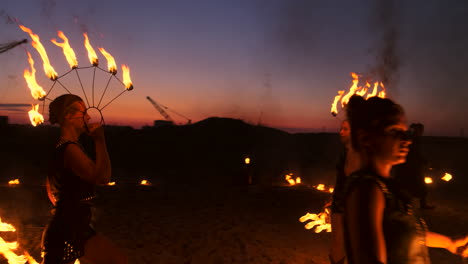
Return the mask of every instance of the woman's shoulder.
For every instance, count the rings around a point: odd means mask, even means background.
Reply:
[[[357,188],[360,189],[377,188],[381,190],[384,194],[389,195],[390,191],[386,179],[370,171],[366,170],[359,170],[352,173],[347,178],[346,191],[347,193],[351,191],[351,189]]]

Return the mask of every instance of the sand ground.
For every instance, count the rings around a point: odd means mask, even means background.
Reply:
[[[97,205],[95,227],[114,241],[129,256],[129,263],[162,263],[166,264],[193,263],[261,263],[322,264],[328,263],[327,258],[330,233],[318,233],[304,229],[304,225],[297,220],[307,212],[318,213],[330,195],[309,188],[299,187],[274,186],[266,187],[255,186],[221,189],[210,189],[201,187],[177,186],[139,186],[128,184],[127,185],[107,186],[100,187]],[[35,259],[40,260],[39,246],[42,229],[47,222],[49,205],[45,195],[44,186],[27,186],[21,185],[16,187],[0,186],[0,215],[3,221],[14,224],[19,230],[14,234],[3,232],[3,236],[9,241],[18,239],[22,248],[28,250]],[[423,213],[432,230],[452,236],[468,234],[468,216],[467,197],[453,192],[445,193],[434,190],[431,194],[432,201],[438,208]],[[461,264],[464,260],[441,249],[430,249],[433,264]],[[0,263],[6,263],[6,260],[0,259]]]

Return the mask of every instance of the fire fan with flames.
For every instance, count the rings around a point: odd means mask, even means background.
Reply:
[[[102,110],[108,106],[112,102],[124,93],[133,89],[133,85],[130,76],[130,70],[128,66],[122,64],[122,81],[117,76],[117,66],[114,57],[102,47],[98,49],[106,59],[108,65],[107,70],[100,68],[97,54],[91,44],[87,33],[83,33],[84,39],[84,45],[88,53],[88,58],[92,66],[80,67],[74,51],[70,45],[68,39],[62,31],[58,31],[57,33],[62,42],[58,42],[55,38],[50,41],[62,49],[70,68],[69,71],[59,76],[51,64],[46,51],[40,40],[39,36],[30,29],[22,25],[18,25],[24,32],[28,33],[32,40],[32,45],[38,52],[43,62],[43,68],[47,77],[54,82],[47,93],[36,81],[36,71],[31,54],[27,52],[30,69],[25,69],[23,74],[31,93],[32,97],[37,100],[43,101],[43,110],[45,106],[46,99],[53,101],[48,96],[57,84],[70,93],[72,92],[59,80],[72,72],[75,72],[82,91],[87,104],[87,109],[94,108],[101,114],[101,123],[105,123],[102,114]],[[95,77],[97,68],[101,71],[109,74],[109,78],[98,103],[95,102]],[[114,78],[126,88],[122,92],[101,107],[102,101],[111,81]],[[91,100],[88,100],[88,97],[79,74],[79,70],[93,68],[93,78],[91,96]],[[29,115],[32,125],[36,126],[44,122],[43,116],[39,111],[39,103],[32,106]]]

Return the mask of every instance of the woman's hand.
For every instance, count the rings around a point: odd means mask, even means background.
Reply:
[[[100,123],[92,123],[87,125],[88,127],[88,134],[96,141],[102,141],[105,139],[104,134],[104,129],[101,125]]]

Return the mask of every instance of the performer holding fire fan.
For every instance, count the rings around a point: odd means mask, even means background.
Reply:
[[[411,206],[411,197],[406,197],[390,175],[392,166],[405,162],[411,142],[409,136],[404,112],[401,106],[388,99],[372,97],[365,101],[361,96],[353,95],[347,106],[347,117],[351,126],[351,140],[352,146],[359,155],[361,163],[360,169],[347,177],[344,200],[344,237],[347,261],[351,264],[426,264],[430,263],[428,251],[428,247],[444,248],[454,253],[468,242],[468,237],[457,240],[453,240],[443,235],[429,231],[424,221]]]
[[[127,263],[126,257],[120,251],[111,241],[95,231],[91,225],[93,201],[95,197],[94,185],[109,183],[111,173],[111,167],[105,140],[103,127],[98,123],[88,124],[90,117],[83,101],[80,97],[70,94],[66,94],[56,98],[49,106],[49,120],[51,124],[60,124],[60,138],[56,146],[51,169],[47,178],[47,191],[49,198],[54,205],[53,216],[44,232],[42,244],[43,256],[43,264],[63,264],[74,263],[76,259],[81,259],[89,263]],[[94,140],[96,159],[92,160],[85,152],[78,140],[83,133],[87,133]]]

